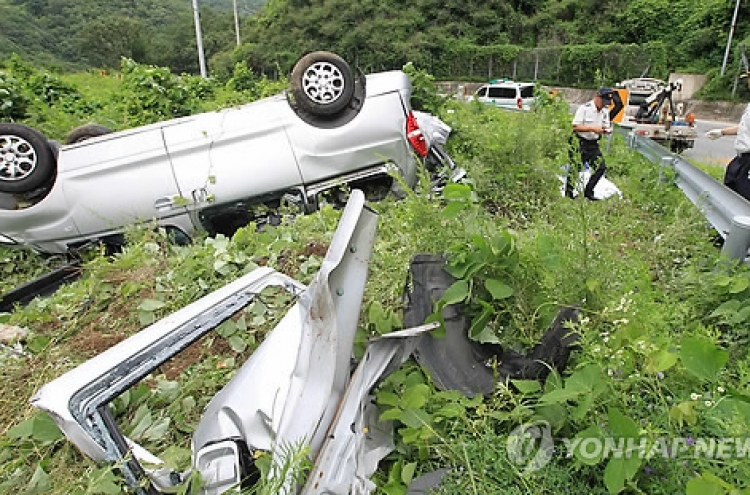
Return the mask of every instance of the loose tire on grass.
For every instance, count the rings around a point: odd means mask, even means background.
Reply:
[[[56,161],[49,144],[44,135],[34,129],[20,124],[2,123],[0,127],[0,192],[13,193],[24,193],[32,191],[42,186],[53,177],[56,169]]]
[[[341,57],[331,52],[318,51],[307,54],[299,60],[292,71],[291,80],[292,93],[296,103],[303,110],[317,116],[332,117],[343,111],[351,102],[355,89],[355,79],[353,70]]]

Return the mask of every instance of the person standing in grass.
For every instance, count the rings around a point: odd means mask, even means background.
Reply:
[[[608,105],[612,103],[613,89],[606,87],[601,87],[592,100],[578,108],[572,122],[574,134],[579,142],[581,162],[584,167],[588,166],[592,174],[584,189],[584,197],[590,200],[595,200],[594,189],[599,181],[604,175],[606,170],[605,161],[599,146],[599,141],[603,135],[612,133],[612,129],[610,121]],[[573,188],[578,175],[577,167],[571,166],[567,178],[565,186],[566,196],[573,197]]]
[[[739,125],[722,128],[713,129],[707,132],[706,136],[711,139],[717,139],[725,135],[736,135],[735,144],[735,148],[737,155],[731,160],[727,166],[724,179],[724,185],[735,191],[746,199],[750,200],[750,104],[748,104],[741,118]]]

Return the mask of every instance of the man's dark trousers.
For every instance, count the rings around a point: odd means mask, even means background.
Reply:
[[[593,171],[591,176],[584,189],[584,197],[594,200],[594,189],[599,180],[604,176],[606,169],[604,158],[599,147],[598,140],[588,140],[578,137],[581,159],[581,163],[585,165],[588,164],[589,169]],[[565,187],[565,194],[569,197],[573,198],[573,189],[578,177],[580,171],[572,159]]]
[[[743,153],[732,160],[727,166],[724,179],[724,184],[731,189],[735,191],[746,199],[750,200],[750,153]]]
[[[579,139],[580,151],[583,165],[588,164],[589,169],[593,172],[584,190],[584,198],[594,200],[594,188],[599,181],[604,175],[606,170],[605,161],[599,147],[598,140],[593,140]]]

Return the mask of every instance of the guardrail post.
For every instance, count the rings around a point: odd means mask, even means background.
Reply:
[[[659,169],[659,177],[658,179],[659,183],[666,183],[670,181],[666,178],[669,176],[665,173],[666,168],[673,169],[674,167],[674,158],[671,156],[665,156],[661,158]]]
[[[635,135],[632,131],[627,133],[626,137],[627,137],[626,141],[627,147],[631,148],[635,148],[636,146],[636,139]]]
[[[744,261],[748,254],[748,250],[750,247],[750,217],[738,215],[733,217],[730,228],[727,234],[721,254],[732,260],[737,260]]]

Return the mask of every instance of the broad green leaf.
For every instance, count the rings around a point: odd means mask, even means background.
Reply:
[[[448,418],[455,418],[463,416],[465,413],[465,408],[459,404],[455,403],[449,403],[444,406],[435,412],[436,416]]]
[[[26,495],[42,493],[48,493],[51,488],[51,481],[49,476],[42,467],[41,464],[38,464],[26,488]]]
[[[472,198],[472,190],[469,185],[454,183],[448,183],[443,190],[443,197],[448,200],[455,200],[470,201]]]
[[[678,358],[677,354],[664,350],[659,350],[648,356],[646,363],[646,368],[648,372],[653,374],[665,371],[673,366],[677,363]]]
[[[557,432],[568,423],[568,409],[566,406],[559,404],[551,404],[547,405],[542,405],[535,407],[535,411],[536,415],[534,419],[547,421],[551,427],[553,431]]]
[[[750,319],[750,306],[746,306],[741,309],[734,315],[729,319],[730,323],[735,324],[739,324],[744,322]]]
[[[171,402],[175,400],[179,394],[180,390],[180,383],[176,381],[164,380],[159,380],[157,383],[156,393],[166,401]]]
[[[565,388],[595,395],[602,393],[607,387],[607,382],[599,366],[593,364],[577,370],[565,381]]]
[[[642,460],[636,455],[628,457],[611,458],[606,466],[604,474],[604,482],[610,494],[613,495],[618,493],[625,487],[625,483],[634,477],[640,467]]]
[[[89,481],[86,494],[95,495],[113,495],[123,493],[118,478],[108,466],[103,468],[96,469],[88,476]]]
[[[402,482],[407,485],[412,481],[417,465],[416,461],[405,465],[402,470],[401,477]]]
[[[399,402],[399,398],[395,393],[387,391],[382,391],[377,394],[377,402],[381,405],[398,406]]]
[[[139,321],[142,326],[144,326],[149,325],[155,322],[156,320],[154,313],[150,311],[139,311]]]
[[[481,254],[481,258],[486,261],[492,254],[490,246],[484,237],[480,235],[471,235],[471,242]]]
[[[447,305],[455,304],[463,301],[469,296],[469,285],[467,281],[463,280],[458,280],[451,285],[445,292],[441,300]]]
[[[380,421],[391,421],[400,419],[403,412],[400,408],[393,408],[392,409],[388,409],[382,412],[379,418]]]
[[[577,405],[572,412],[572,416],[575,420],[580,421],[587,417],[590,413],[593,406],[594,400],[597,398],[592,394],[582,394],[577,401]]]
[[[745,276],[742,275],[734,277],[734,278],[728,290],[730,294],[737,294],[743,292],[750,287],[750,280]]]
[[[726,495],[726,491],[719,485],[700,477],[696,477],[689,481],[686,486],[686,495]]]
[[[501,281],[494,279],[487,279],[485,282],[485,286],[490,293],[494,299],[504,299],[512,296],[514,292],[513,288]]]
[[[445,270],[454,277],[458,279],[463,279],[468,278],[475,272],[485,264],[481,261],[477,261],[472,259],[469,259],[462,262],[454,264],[450,264],[446,266]]]
[[[164,307],[165,303],[159,300],[149,298],[142,301],[138,307],[139,311],[151,312],[155,311]]]
[[[51,337],[40,335],[35,336],[26,343],[26,348],[34,354],[38,354],[44,350],[48,346],[51,341]]]
[[[699,378],[706,380],[715,380],[718,374],[724,367],[728,360],[728,356],[727,352],[719,348],[711,342],[697,337],[688,337],[682,343],[680,356],[683,364],[688,371]]]
[[[145,403],[136,411],[136,415],[133,422],[134,426],[129,435],[130,438],[134,439],[140,439],[146,431],[153,423],[151,412],[147,405]]]
[[[442,210],[441,214],[444,218],[449,219],[454,218],[460,214],[460,213],[466,209],[466,203],[460,202],[451,202]]]
[[[561,389],[556,389],[546,393],[539,399],[540,403],[546,404],[563,403],[577,398],[582,395],[584,391],[566,388]]]
[[[483,301],[479,301],[479,303],[482,307],[482,312],[477,316],[473,318],[469,333],[470,337],[474,339],[483,332],[494,314],[494,308],[489,304]]]
[[[170,418],[166,417],[160,419],[152,424],[142,435],[142,438],[153,441],[157,441],[163,439],[169,429],[171,422]]]
[[[229,344],[233,351],[240,353],[245,351],[247,347],[246,342],[238,335],[232,335],[227,339]]]
[[[730,299],[722,304],[712,312],[709,316],[710,317],[730,316],[734,314],[739,310],[741,306],[741,301],[734,299]]]
[[[732,277],[728,275],[724,274],[715,278],[713,282],[715,286],[720,287],[727,287],[732,283],[733,277]]]
[[[63,436],[60,430],[51,418],[46,414],[37,414],[8,430],[7,435],[11,438],[19,440],[28,439],[44,443],[54,442]]]
[[[475,335],[471,336],[473,340],[482,344],[502,344],[502,343],[494,329],[490,326],[485,326]]]
[[[420,409],[426,404],[430,393],[428,385],[423,384],[419,384],[407,388],[402,396],[401,405],[404,409]]]
[[[417,429],[432,423],[430,416],[423,410],[419,409],[409,409],[403,411],[400,418],[399,418],[401,422],[410,427]]]
[[[232,319],[228,319],[223,322],[217,327],[216,326],[215,332],[219,335],[225,338],[228,338],[235,334],[238,330],[236,323]]]
[[[525,395],[535,393],[541,390],[541,385],[538,381],[534,380],[512,380],[511,383],[520,393]]]
[[[192,452],[189,448],[181,447],[175,445],[171,445],[164,450],[164,451],[160,453],[159,458],[163,460],[168,467],[180,471],[185,469],[190,464]]]
[[[404,444],[411,444],[415,443],[420,440],[420,428],[414,428],[408,427],[400,430],[399,431],[403,440]]]
[[[599,426],[593,425],[575,435],[574,440],[578,440],[574,448],[572,443],[570,447],[574,449],[573,454],[578,461],[587,465],[596,465],[603,459],[604,449],[604,434]]]
[[[615,438],[637,438],[639,434],[639,429],[636,423],[630,418],[626,416],[617,408],[610,408],[608,411],[608,425]]]
[[[669,415],[670,419],[674,420],[681,426],[685,423],[692,425],[696,424],[698,419],[697,415],[694,410],[694,402],[690,401],[685,401],[670,408]]]

